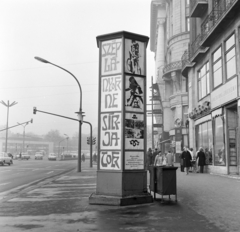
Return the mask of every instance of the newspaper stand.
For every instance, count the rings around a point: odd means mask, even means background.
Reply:
[[[177,171],[178,167],[173,167],[161,166],[157,167],[151,166],[149,167],[150,175],[150,191],[154,192],[154,200],[156,200],[156,193],[162,195],[162,200],[163,202],[163,197],[164,195],[168,195],[170,200],[170,195],[175,195],[175,200],[177,203],[177,198],[176,173],[176,169]]]

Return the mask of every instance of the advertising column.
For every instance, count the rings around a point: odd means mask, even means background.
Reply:
[[[97,44],[99,48],[99,100],[98,141],[98,159],[97,182],[96,193],[93,193],[89,199],[89,204],[127,205],[152,202],[152,197],[147,191],[147,172],[145,169],[146,139],[146,93],[146,49],[149,38],[144,36],[122,31],[97,37]]]

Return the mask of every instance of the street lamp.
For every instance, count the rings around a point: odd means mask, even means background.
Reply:
[[[33,57],[37,60],[41,62],[50,64],[59,68],[63,70],[68,73],[76,80],[80,90],[80,108],[78,113],[82,119],[82,113],[83,115],[82,108],[82,91],[81,86],[78,80],[72,73],[65,69],[44,59],[39,57]],[[81,132],[82,120],[79,120],[79,133],[78,150],[78,172],[81,172]]]
[[[3,102],[5,101],[0,101],[0,103],[7,107],[7,123],[6,128],[8,128],[8,123],[9,113],[9,107],[11,107],[17,104],[17,102],[15,102],[15,101],[10,104],[8,100],[8,103]],[[8,133],[8,129],[6,131],[5,149],[5,152],[7,152],[7,147]]]
[[[33,119],[31,119],[31,120],[27,122],[23,125],[19,123],[18,124],[18,125],[22,125],[24,129],[23,132],[23,145],[22,152],[25,152],[24,148],[25,150],[25,128],[29,123],[29,122],[33,123]]]

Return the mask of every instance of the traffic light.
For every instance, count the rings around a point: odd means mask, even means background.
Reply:
[[[37,110],[37,108],[35,107],[33,107],[33,114],[36,114]]]
[[[88,136],[87,139],[87,144],[90,144],[90,140]]]
[[[95,145],[96,143],[96,137],[94,137],[92,141],[92,144]]]

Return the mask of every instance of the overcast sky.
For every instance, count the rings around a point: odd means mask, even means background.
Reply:
[[[85,120],[91,122],[93,127],[97,127],[98,93],[98,57],[99,51],[96,41],[96,36],[124,30],[150,37],[150,0],[32,0],[0,0],[0,100],[19,103],[9,109],[9,126],[28,121],[33,117],[33,124],[26,126],[26,132],[32,132],[38,134],[44,134],[51,130],[59,130],[61,134],[66,134],[70,136],[78,132],[78,122],[64,119],[41,113],[33,114],[33,106],[40,110],[76,118],[75,112],[79,110],[80,92],[77,83],[71,75],[51,65],[38,62],[34,57],[39,56],[68,70],[76,76],[81,84],[83,93],[82,108],[86,115]],[[154,74],[154,55],[150,50],[150,42],[147,48],[147,69],[148,87],[150,86],[151,78]],[[0,126],[5,126],[7,119],[7,108],[0,103]],[[20,126],[10,130],[15,133],[22,133],[24,129]],[[86,124],[82,126],[83,133],[89,133],[89,128]]]

